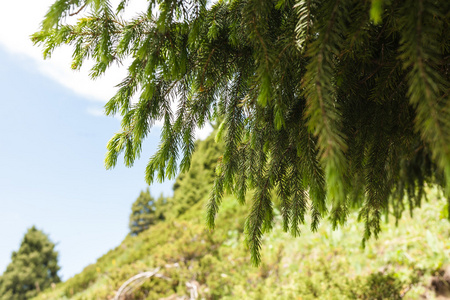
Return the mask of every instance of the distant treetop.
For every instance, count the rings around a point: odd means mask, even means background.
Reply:
[[[147,230],[159,220],[164,220],[164,216],[161,212],[157,211],[157,204],[154,198],[150,194],[149,189],[145,190],[147,191],[142,191],[138,197],[132,205],[132,211],[129,218],[129,226],[131,235],[137,235],[143,231]]]
[[[47,235],[34,227],[29,228],[24,236],[20,247],[18,251],[12,253],[11,261],[6,270],[0,278],[0,300],[24,300],[29,299],[35,296],[41,291],[51,286],[51,284],[60,282],[60,278],[57,274],[60,268],[58,265],[58,254],[54,249],[55,245],[49,239]]]

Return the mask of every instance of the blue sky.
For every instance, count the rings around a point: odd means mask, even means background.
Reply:
[[[106,143],[113,133],[119,129],[118,119],[97,116],[87,112],[93,109],[101,109],[101,105],[90,101],[81,97],[34,70],[32,61],[6,53],[0,49],[0,126],[3,130],[0,152],[0,265],[0,273],[10,261],[11,251],[18,249],[22,237],[28,227],[35,225],[49,234],[52,240],[58,244],[63,277],[67,278],[77,272],[111,248],[118,245],[127,233],[128,217],[132,203],[146,184],[144,180],[144,170],[147,159],[155,150],[160,135],[157,129],[151,133],[144,149],[144,157],[132,168],[126,168],[121,165],[110,171],[105,170],[103,164]],[[152,185],[151,192],[155,195],[171,195],[171,183]]]
[[[106,171],[103,164],[107,142],[120,128],[120,120],[102,115],[103,106],[115,91],[114,85],[123,77],[124,71],[116,69],[100,80],[93,82],[88,79],[88,67],[77,73],[70,70],[70,48],[56,51],[51,60],[45,61],[41,58],[40,49],[32,46],[28,36],[37,30],[39,23],[53,0],[7,1],[0,11],[0,75],[0,126],[1,130],[0,155],[0,275],[10,261],[11,252],[18,249],[22,238],[27,229],[33,225],[46,232],[57,245],[62,276],[64,280],[79,272],[109,250],[119,245],[128,232],[128,218],[132,203],[146,186],[144,179],[145,164],[156,149],[159,139],[159,128],[154,128],[144,145],[142,157],[133,168],[125,168],[121,161],[115,169]],[[151,193],[156,197],[160,194],[171,195],[173,181],[150,186]],[[22,23],[11,26],[20,11]],[[205,137],[210,129],[196,132],[198,137]],[[137,0],[134,9],[138,9],[146,0]]]

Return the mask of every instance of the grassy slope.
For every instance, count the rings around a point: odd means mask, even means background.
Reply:
[[[316,233],[311,233],[306,226],[301,237],[293,238],[281,230],[280,218],[277,214],[275,228],[265,236],[262,265],[258,267],[251,266],[249,255],[245,248],[242,234],[247,206],[240,206],[230,197],[225,197],[214,232],[209,232],[204,226],[205,206],[213,176],[212,163],[216,158],[218,148],[210,138],[198,145],[198,150],[194,156],[191,171],[177,180],[175,193],[169,208],[169,218],[136,237],[127,237],[120,246],[112,250],[74,277],[41,294],[37,299],[112,299],[120,285],[135,274],[161,267],[160,273],[171,279],[150,278],[134,291],[129,299],[157,299],[175,294],[189,295],[185,283],[194,280],[200,284],[200,297],[208,299],[373,299],[397,298],[403,295],[408,299],[415,299],[424,294],[432,295],[427,289],[430,276],[444,265],[450,263],[450,223],[441,215],[445,202],[436,198],[436,191],[429,191],[429,201],[420,209],[414,211],[414,220],[405,215],[395,228],[393,221],[384,225],[383,231],[378,240],[371,240],[364,250],[360,248],[363,224],[357,222],[356,213],[350,217],[347,226],[334,232],[325,220]]]

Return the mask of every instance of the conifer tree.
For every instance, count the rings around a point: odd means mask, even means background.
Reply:
[[[145,175],[148,183],[174,177],[178,171],[188,171],[194,147],[194,130],[208,122],[220,122],[217,139],[223,141],[224,148],[207,211],[207,223],[212,229],[224,193],[234,193],[240,203],[247,201],[247,193],[251,194],[252,207],[246,223],[247,242],[254,262],[258,264],[262,236],[273,224],[273,195],[279,196],[284,229],[297,236],[307,214],[311,215],[311,227],[314,231],[323,217],[329,216],[335,226],[345,223],[349,210],[357,207],[365,226],[363,241],[379,233],[381,216],[391,211],[398,219],[405,209],[420,206],[426,183],[435,183],[450,192],[450,103],[449,99],[450,63],[450,0],[221,0],[208,4],[206,0],[150,0],[148,9],[131,19],[125,20],[120,16],[130,0],[124,0],[114,9],[108,0],[57,0],[51,7],[42,23],[42,30],[33,35],[34,42],[43,45],[44,57],[50,57],[54,49],[64,44],[74,45],[72,69],[79,69],[88,58],[95,62],[91,72],[92,79],[101,76],[112,64],[131,59],[127,76],[118,86],[117,94],[105,105],[107,115],[121,114],[123,118],[120,131],[110,140],[105,163],[107,168],[114,167],[120,154],[124,154],[125,165],[131,166],[141,153],[141,145],[156,120],[164,123],[159,150],[150,158]],[[85,14],[72,25],[66,20],[81,13]],[[136,94],[138,103],[130,101]],[[176,100],[177,110],[171,109]]]
[[[61,281],[57,273],[60,268],[58,265],[58,254],[54,249],[55,245],[50,241],[47,235],[33,226],[28,230],[23,239],[20,247],[18,251],[12,253],[11,262],[4,273],[0,278],[0,300],[22,300],[29,299],[37,295],[41,291],[49,287],[53,283],[57,283]]]
[[[132,205],[132,211],[130,215],[129,227],[131,235],[137,235],[143,231],[148,229],[149,227],[157,222],[157,220],[163,220],[164,216],[156,210],[156,204],[154,198],[150,195],[149,188],[145,191],[141,191],[140,195]]]

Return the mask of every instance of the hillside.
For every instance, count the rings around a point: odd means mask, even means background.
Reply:
[[[226,196],[220,210],[215,231],[208,231],[205,226],[205,204],[213,182],[214,168],[220,148],[211,137],[197,144],[197,150],[193,157],[190,173],[179,175],[174,187],[174,195],[165,206],[167,219],[137,236],[129,236],[116,248],[107,253],[74,277],[39,295],[35,300],[54,299],[113,299],[120,286],[134,275],[159,268],[157,275],[135,284],[124,299],[188,299],[190,291],[197,290],[200,299],[397,299],[402,297],[409,299],[431,298],[435,293],[429,289],[431,279],[445,266],[450,264],[450,224],[443,215],[445,202],[439,198],[437,190],[430,188],[428,192],[428,201],[423,203],[422,208],[414,210],[414,219],[405,214],[396,227],[391,219],[384,227],[378,240],[373,239],[368,242],[365,249],[360,248],[364,225],[357,221],[357,212],[352,213],[346,226],[333,232],[329,223],[324,220],[316,233],[310,233],[307,222],[300,237],[294,238],[282,231],[280,215],[276,215],[276,224],[273,230],[265,235],[261,267],[251,266],[249,251],[244,246],[243,228],[248,207],[239,205],[231,196]]]

